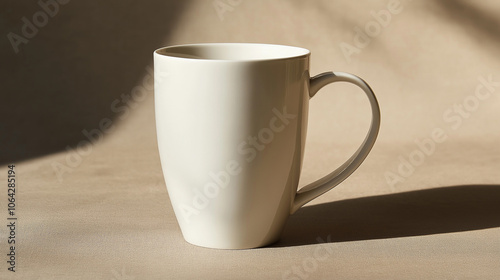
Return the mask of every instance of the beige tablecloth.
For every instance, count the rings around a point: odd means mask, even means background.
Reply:
[[[7,179],[9,162],[16,164],[16,273],[8,271],[10,229],[2,225],[0,279],[500,279],[500,59],[500,6],[498,1],[249,1],[119,1],[103,3],[78,1],[27,3],[7,1],[2,4],[2,93],[1,128],[0,209],[2,223],[8,225]],[[311,49],[311,74],[332,70],[356,73],[370,83],[379,99],[383,121],[377,143],[363,165],[341,185],[305,206],[290,218],[280,242],[270,247],[248,250],[210,250],[185,243],[170,205],[161,170],[155,135],[153,98],[150,84],[153,50],[161,46],[197,42],[256,42],[294,45]],[[361,91],[353,86],[341,84],[326,87],[310,101],[309,128],[301,186],[328,173],[348,158],[360,144],[370,121],[369,104]]]

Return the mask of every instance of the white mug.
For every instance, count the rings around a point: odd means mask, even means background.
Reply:
[[[155,84],[155,110],[158,145],[164,177],[173,209],[185,240],[195,245],[212,248],[241,249],[265,246],[278,240],[288,217],[306,203],[333,188],[353,173],[366,157],[374,144],[380,125],[380,113],[376,97],[368,85],[355,75],[339,72],[328,72],[309,78],[310,51],[304,48],[276,45],[236,43],[182,45],[160,48],[154,52]],[[309,100],[319,89],[328,84],[340,81],[352,83],[360,87],[366,94],[371,104],[372,116],[371,126],[365,139],[361,146],[348,161],[331,173],[297,191],[305,143]]]

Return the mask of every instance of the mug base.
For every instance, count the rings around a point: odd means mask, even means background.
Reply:
[[[186,238],[184,238],[185,241],[190,244],[196,246],[204,248],[224,250],[239,250],[254,249],[259,248],[266,247],[273,244],[278,242],[280,240],[280,236],[277,237],[258,244],[253,245],[250,243],[224,243],[220,242],[216,243],[202,242],[193,242],[193,240],[190,240]]]

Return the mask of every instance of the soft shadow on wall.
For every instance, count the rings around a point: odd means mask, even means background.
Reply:
[[[494,11],[490,10],[482,6],[486,3],[460,0],[450,1],[442,0],[433,2],[436,11],[454,24],[461,26],[470,36],[475,38],[479,42],[483,42],[485,47],[494,47],[490,49],[498,50],[497,49],[500,42],[500,20],[498,16]]]
[[[189,1],[119,1],[107,2],[47,0],[41,2],[50,4],[40,5],[38,1],[10,1],[3,1],[0,10],[0,33],[4,37],[0,41],[1,65],[0,72],[2,88],[1,95],[0,143],[1,147],[0,164],[15,162],[63,150],[68,146],[74,148],[80,141],[89,139],[81,132],[98,128],[101,120],[105,118],[112,120],[119,116],[116,108],[125,105],[127,96],[152,66],[152,50],[162,46],[176,27],[176,23]]]

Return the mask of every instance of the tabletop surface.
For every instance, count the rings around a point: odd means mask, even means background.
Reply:
[[[15,52],[11,45],[2,45],[9,81],[5,81],[6,93],[3,124],[2,149],[0,218],[7,226],[15,216],[16,272],[8,272],[9,228],[2,226],[0,279],[500,279],[500,63],[498,58],[500,5],[494,1],[369,1],[227,1],[125,2],[119,5],[72,2],[61,4],[55,16]],[[379,138],[364,164],[342,184],[310,203],[290,217],[279,242],[268,247],[245,250],[216,250],[193,246],[184,241],[172,209],[160,165],[155,128],[153,92],[150,87],[136,95],[137,86],[149,83],[152,76],[152,51],[164,45],[198,42],[241,42],[245,41],[294,45],[311,49],[311,75],[333,70],[354,73],[364,78],[372,87],[380,103],[382,122]],[[362,92],[354,86],[340,84],[322,89],[310,102],[308,138],[299,188],[333,170],[350,156],[362,141],[370,120],[369,104]],[[15,4],[5,15],[9,30],[21,34],[22,15],[30,17],[42,7]],[[17,181],[15,215],[8,216],[8,165],[13,163]]]

